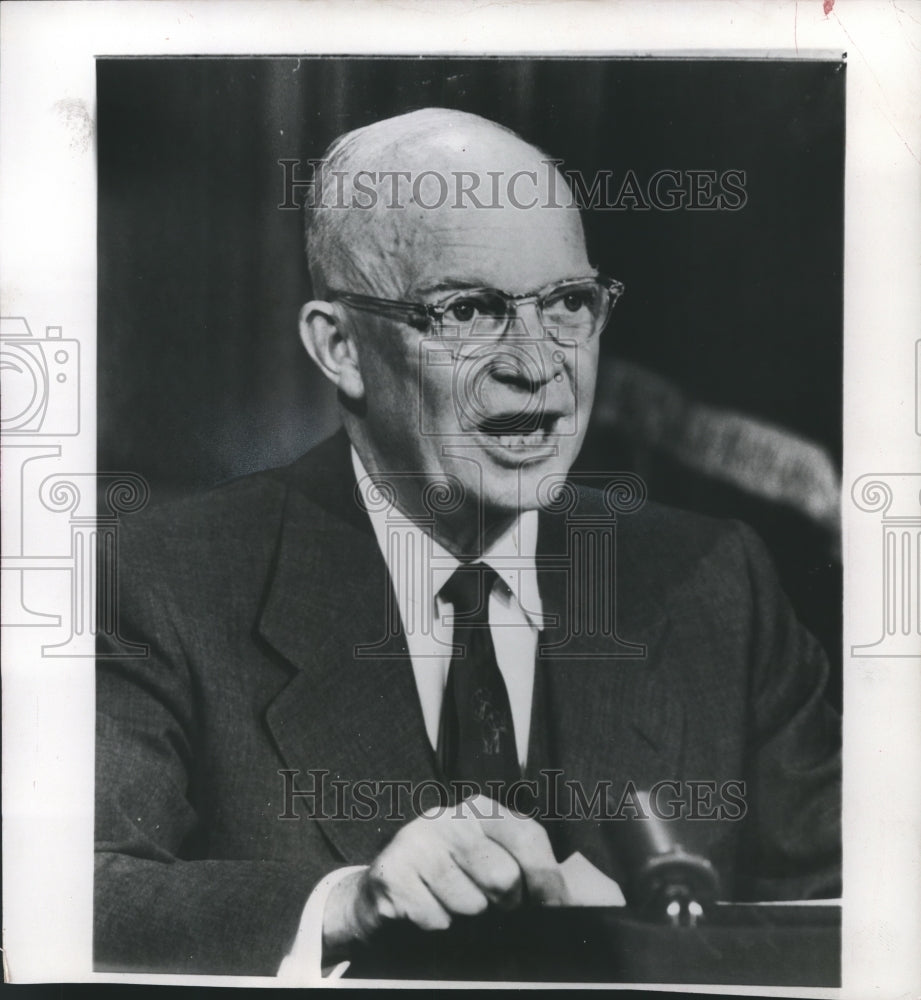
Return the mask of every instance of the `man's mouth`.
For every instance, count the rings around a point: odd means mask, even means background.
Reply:
[[[553,437],[558,434],[563,415],[559,412],[538,412],[534,413],[495,415],[480,421],[477,429],[491,442],[508,452],[517,452],[525,456],[536,449],[551,447],[555,450],[556,446],[552,441]]]

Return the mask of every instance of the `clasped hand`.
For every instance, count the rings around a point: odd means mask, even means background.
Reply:
[[[446,929],[455,915],[473,915],[484,911],[491,903],[510,910],[526,899],[542,905],[561,905],[566,903],[566,888],[545,830],[533,819],[524,817],[480,794],[464,801],[453,809],[428,811],[403,827],[366,870],[346,876],[330,893],[324,914],[323,937],[325,954],[343,954],[351,942],[369,939],[385,922],[403,918],[428,931]]]

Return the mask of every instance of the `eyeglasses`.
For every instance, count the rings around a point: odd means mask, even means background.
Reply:
[[[619,281],[601,276],[558,281],[534,294],[514,296],[492,288],[472,288],[455,291],[435,303],[416,303],[341,292],[330,293],[329,299],[341,301],[348,306],[405,321],[422,331],[431,330],[435,336],[477,340],[498,340],[503,338],[522,305],[534,303],[542,325],[557,341],[566,340],[586,344],[603,330],[624,287]]]

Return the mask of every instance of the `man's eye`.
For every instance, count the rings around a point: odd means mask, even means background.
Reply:
[[[504,301],[500,296],[487,293],[480,293],[459,298],[451,302],[445,310],[445,318],[448,323],[469,324],[479,318],[501,318],[506,310]]]
[[[595,312],[597,306],[595,288],[576,288],[564,291],[552,296],[546,300],[543,307],[544,315],[551,320],[569,323],[587,321]]]
[[[463,300],[454,303],[446,310],[445,315],[448,320],[460,323],[469,323],[477,316],[477,304],[472,300]]]
[[[583,291],[572,291],[564,294],[558,301],[557,308],[561,305],[567,311],[573,313],[577,312],[581,309],[586,308],[589,304],[590,295]]]

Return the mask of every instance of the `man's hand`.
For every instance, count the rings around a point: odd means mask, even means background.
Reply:
[[[484,911],[490,903],[512,909],[526,898],[539,904],[558,905],[565,902],[565,886],[545,830],[533,819],[523,817],[483,796],[476,796],[455,807],[422,815],[405,826],[366,870],[344,878],[332,891],[326,905],[323,930],[324,952],[335,954],[355,940],[366,940],[387,920],[406,918],[425,930],[447,929],[454,915],[472,915]]]

